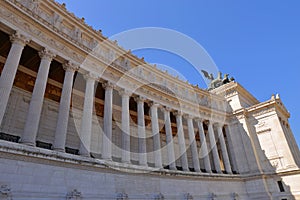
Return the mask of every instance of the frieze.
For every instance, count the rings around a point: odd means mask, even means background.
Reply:
[[[257,117],[271,112],[276,111],[276,108],[274,107],[270,107],[272,108],[266,108],[258,110],[251,112],[253,117]]]

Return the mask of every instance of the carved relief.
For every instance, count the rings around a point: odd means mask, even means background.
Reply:
[[[125,193],[118,193],[117,196],[117,198],[115,199],[120,200],[128,200],[128,195]]]
[[[72,192],[67,193],[66,199],[69,200],[81,200],[82,199],[81,194],[82,193],[77,190],[75,189],[71,191]]]
[[[7,185],[1,185],[0,188],[0,199],[7,200],[11,200],[12,198],[11,190],[9,186]]]

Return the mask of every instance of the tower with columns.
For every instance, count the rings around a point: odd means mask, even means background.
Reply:
[[[0,4],[0,168],[0,198],[25,199],[45,198],[50,199],[241,199],[300,199],[300,152],[288,121],[290,116],[279,96],[275,95],[265,102],[260,102],[238,83],[232,82],[210,91],[193,86],[164,72],[136,57],[102,35],[68,12],[65,7],[52,0],[42,1],[32,1],[2,0]],[[153,78],[157,82],[151,85]]]

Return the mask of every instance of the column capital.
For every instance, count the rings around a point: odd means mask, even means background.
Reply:
[[[39,55],[41,59],[45,59],[51,61],[56,55],[51,51],[45,48],[39,52]]]
[[[183,117],[190,120],[194,119],[195,117],[189,114],[184,114]]]
[[[102,84],[103,88],[106,90],[112,89],[110,90],[114,89],[115,85],[112,83],[108,81],[103,83]]]
[[[223,123],[217,122],[215,123],[218,128],[221,128],[225,125]]]
[[[23,35],[18,32],[16,32],[11,35],[10,36],[10,40],[13,44],[16,43],[20,45],[25,46],[28,42],[29,44],[30,39],[27,37]]]
[[[152,101],[150,102],[149,103],[150,108],[151,107],[156,107],[157,109],[160,105],[160,104],[153,101]]]
[[[66,71],[74,72],[79,70],[80,67],[76,64],[70,61],[68,61],[63,64],[63,69]]]
[[[166,106],[165,106],[161,109],[165,112],[170,112],[174,110],[170,107]]]
[[[196,119],[195,117],[195,121],[199,123],[203,123],[205,120],[202,118],[197,117]]]
[[[88,73],[84,74],[84,79],[88,81],[88,80],[92,80],[95,81],[99,79],[99,76],[96,74],[92,72],[86,72]]]
[[[145,102],[146,100],[147,99],[143,96],[136,96],[135,98],[134,96],[134,100],[138,103],[141,102]]]
[[[183,112],[181,111],[174,111],[173,114],[177,117],[182,117],[183,116]]]
[[[119,94],[123,97],[123,96],[126,97],[130,97],[132,94],[132,92],[126,89],[123,89],[123,88],[119,90]]]
[[[216,122],[211,120],[205,120],[204,123],[205,121],[206,125],[212,125],[212,127],[215,123],[216,125]]]

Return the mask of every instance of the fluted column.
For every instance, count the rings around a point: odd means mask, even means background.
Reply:
[[[152,127],[153,141],[154,157],[155,167],[160,168],[162,168],[162,159],[161,152],[160,135],[159,129],[158,114],[158,108],[159,104],[153,103],[150,104],[151,108],[151,123]]]
[[[112,121],[113,101],[113,90],[114,86],[112,83],[108,82],[107,82],[103,84],[103,88],[105,89],[105,93],[104,112],[104,133],[102,141],[102,158],[106,160],[112,160]]]
[[[0,125],[1,125],[6,109],[9,98],[13,85],[19,63],[22,53],[23,50],[28,40],[25,36],[18,34],[20,33],[16,33],[12,35],[11,34],[10,39],[12,43],[10,50],[0,77],[0,100],[1,98],[0,105]]]
[[[213,128],[213,124],[212,122],[208,122],[208,129],[210,144],[213,155],[213,157],[215,169],[217,172],[218,173],[222,173],[221,166],[220,167],[220,162],[219,155],[216,142]]]
[[[181,162],[182,168],[184,171],[189,171],[188,164],[187,156],[186,151],[186,147],[184,133],[182,121],[182,113],[180,112],[175,112],[174,114],[176,115],[177,131],[178,141],[179,145],[179,149],[181,158]]]
[[[65,70],[65,74],[63,86],[60,101],[58,117],[56,129],[54,142],[53,149],[55,150],[64,152],[65,150],[65,144],[66,140],[69,115],[71,99],[74,74],[75,71],[78,70],[78,66],[77,66],[70,62],[66,62],[68,63],[63,64],[63,69]]]
[[[187,115],[186,118],[187,118],[188,128],[189,139],[190,145],[192,156],[192,157],[194,168],[196,172],[200,172],[201,171],[200,168],[199,157],[197,147],[195,136],[195,134],[193,122],[193,117],[189,115]]]
[[[203,126],[203,121],[202,119],[198,119],[197,121],[198,125],[200,140],[201,146],[200,150],[201,158],[203,158],[205,168],[206,172],[210,173],[212,172],[211,167],[209,155],[206,139]]]
[[[144,104],[145,98],[140,96],[138,97],[136,97],[135,100],[137,102],[138,120],[138,140],[139,158],[139,165],[143,166],[147,166],[147,161],[146,142],[146,137],[145,128],[144,109]]]
[[[80,145],[79,154],[83,156],[89,157],[90,155],[91,140],[92,134],[93,109],[94,103],[95,82],[98,78],[96,74],[90,73],[88,73],[84,75],[84,77],[86,81],[85,96],[84,101],[83,112],[80,130],[79,134],[80,138]]]
[[[126,90],[122,90],[119,92],[122,98],[122,123],[121,127],[122,133],[122,162],[125,163],[129,163],[131,162],[130,157],[130,121],[129,104],[130,92]]]
[[[229,174],[232,174],[232,171],[230,162],[227,149],[224,137],[223,131],[222,128],[223,130],[223,125],[219,123],[217,125],[219,139],[222,153],[224,163],[226,172]]]
[[[32,95],[26,120],[24,131],[21,140],[22,143],[32,146],[35,146],[35,142],[38,130],[43,103],[45,91],[47,83],[48,74],[49,74],[50,65],[54,56],[55,56],[53,53],[48,50],[44,49],[43,51],[39,52],[39,56],[41,57],[41,60],[39,68]]]
[[[166,136],[167,153],[168,159],[169,169],[174,170],[176,170],[175,156],[174,147],[172,131],[171,124],[170,113],[171,109],[167,107],[165,107],[163,111],[164,111],[165,128]]]

